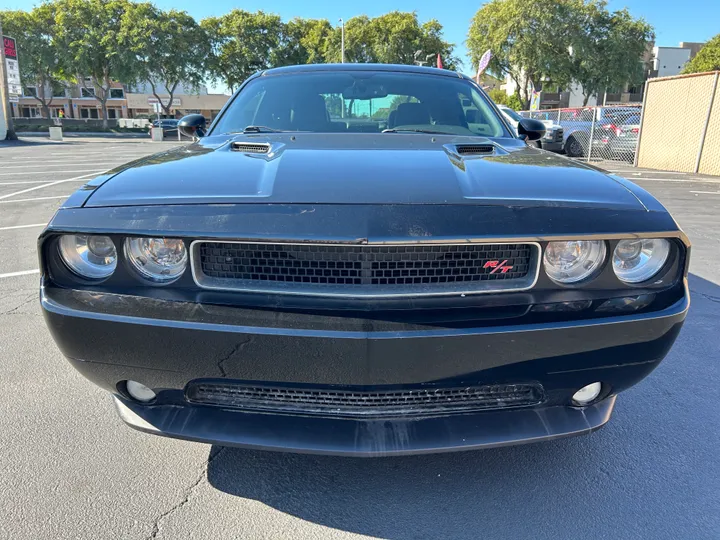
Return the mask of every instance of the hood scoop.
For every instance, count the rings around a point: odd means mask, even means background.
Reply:
[[[253,154],[269,154],[271,149],[271,145],[267,143],[241,142],[232,142],[231,145],[231,150],[244,153]]]
[[[460,144],[455,146],[456,153],[460,155],[491,155],[495,154],[496,147],[491,144]]]

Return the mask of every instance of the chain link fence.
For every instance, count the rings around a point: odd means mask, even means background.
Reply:
[[[549,127],[559,125],[563,131],[563,150],[568,156],[593,161],[613,160],[630,162],[634,161],[639,139],[642,110],[642,104],[623,104],[598,107],[591,107],[552,109],[519,112],[523,117],[540,120]]]

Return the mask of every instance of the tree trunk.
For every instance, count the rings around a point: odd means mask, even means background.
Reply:
[[[102,124],[103,129],[108,129],[109,126],[108,121],[107,100],[106,97],[101,100],[102,118],[103,121]]]

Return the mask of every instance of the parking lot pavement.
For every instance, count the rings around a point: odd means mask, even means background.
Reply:
[[[86,180],[79,177],[173,145],[145,141],[93,140],[54,144],[0,146],[0,212],[0,468],[0,538],[24,539],[263,538],[510,538],[715,539],[720,537],[720,429],[720,189],[713,178],[677,179],[683,175],[649,175],[631,168],[621,172],[655,194],[674,214],[694,243],[691,270],[692,307],[685,326],[671,354],[649,378],[619,397],[614,417],[606,427],[590,436],[511,448],[451,454],[380,459],[351,459],[228,449],[143,435],[120,424],[107,395],[76,373],[59,354],[43,322],[37,300],[36,237],[63,199]],[[14,163],[29,163],[28,167],[12,168]]]

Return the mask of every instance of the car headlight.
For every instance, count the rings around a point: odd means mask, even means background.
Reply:
[[[543,259],[546,273],[552,280],[564,284],[570,284],[579,282],[593,275],[603,264],[606,254],[605,241],[577,241],[565,241],[549,242],[546,248]]]
[[[174,281],[180,277],[186,269],[188,260],[187,251],[183,241],[179,239],[159,238],[136,238],[130,237],[125,240],[124,250],[127,258],[134,270],[143,278],[158,283],[168,283]]]
[[[614,251],[612,263],[614,272],[619,279],[626,283],[639,283],[649,280],[659,272],[667,261],[670,251],[670,242],[665,239],[634,239],[632,240],[623,240],[618,243]]]
[[[81,277],[92,280],[98,280],[107,278],[115,271],[117,264],[117,252],[112,239],[106,236],[79,234],[75,235],[70,234],[61,236],[59,243],[59,252],[63,261],[72,272]]]

